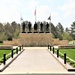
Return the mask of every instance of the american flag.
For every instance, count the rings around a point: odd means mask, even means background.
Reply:
[[[36,9],[35,7],[34,16],[36,16]]]

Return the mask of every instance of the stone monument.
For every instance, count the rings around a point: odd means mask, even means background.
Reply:
[[[28,26],[28,33],[20,33],[19,35],[19,39],[17,40],[19,40],[21,45],[28,46],[47,46],[52,44],[52,34],[50,33],[45,33],[47,32],[49,32],[49,24],[47,22],[45,29],[47,31],[45,32],[44,30],[44,26],[42,22],[40,23],[39,28],[40,26],[40,31],[38,31],[38,23],[35,22],[35,23],[33,27],[33,33],[31,29],[32,27],[31,23],[29,21]],[[23,25],[22,31],[25,32],[25,26],[26,26],[24,22],[23,22],[22,26]]]
[[[37,47],[41,46],[41,47],[45,47],[49,45],[67,45],[68,44],[68,41],[66,40],[53,39],[52,34],[51,32],[49,32],[51,30],[49,29],[49,24],[47,23],[45,29],[43,30],[43,24],[41,23],[38,28],[38,27],[37,23],[35,22],[34,27],[32,28],[32,26],[30,22],[29,23],[27,23],[28,26],[27,27],[28,27],[28,33],[25,30],[26,29],[26,23],[25,22],[22,23],[21,28],[22,28],[22,32],[19,33],[19,36],[18,39],[12,39],[12,41],[3,41],[3,43],[4,45],[22,46],[22,45],[26,47],[27,46],[27,47],[32,47],[32,46],[35,47],[36,46]],[[40,32],[44,32],[44,33],[40,33],[37,31],[40,26]],[[45,32],[44,30],[46,30]],[[32,29],[32,30],[31,29]],[[34,30],[33,30],[34,29]],[[33,31],[32,30],[33,30]],[[25,32],[26,32],[26,33]]]

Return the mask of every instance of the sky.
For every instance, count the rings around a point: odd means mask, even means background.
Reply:
[[[32,22],[33,25],[35,22],[35,15],[34,17],[35,5],[36,7],[36,19],[37,23],[39,21],[48,21],[48,17],[49,17],[51,13],[51,22],[56,26],[58,23],[59,21],[63,26],[64,27],[70,27],[71,25],[75,20],[75,0],[0,0],[0,22],[3,23],[9,22],[10,23],[14,21],[16,21],[18,23],[22,22],[20,20],[21,16],[25,22],[27,20]]]

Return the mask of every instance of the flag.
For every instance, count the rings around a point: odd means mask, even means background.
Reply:
[[[36,9],[35,7],[34,16],[36,16]]]
[[[22,16],[20,20],[22,21],[23,20]]]
[[[51,20],[51,16],[49,16],[48,20]]]

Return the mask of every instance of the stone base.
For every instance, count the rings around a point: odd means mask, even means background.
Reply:
[[[52,38],[52,34],[50,33],[21,33],[20,32],[19,37],[18,39],[14,39],[11,41],[3,41],[3,44],[6,45],[10,45],[17,46],[21,45],[29,47],[36,47],[34,46],[38,47],[36,46],[41,47],[42,47],[50,45],[67,45],[68,44],[68,40],[64,40],[54,39]]]
[[[47,45],[51,44],[52,40],[52,34],[50,33],[41,33],[43,34],[39,33],[31,33],[27,34],[21,33],[19,35],[19,42],[21,45],[28,46],[49,46]]]

